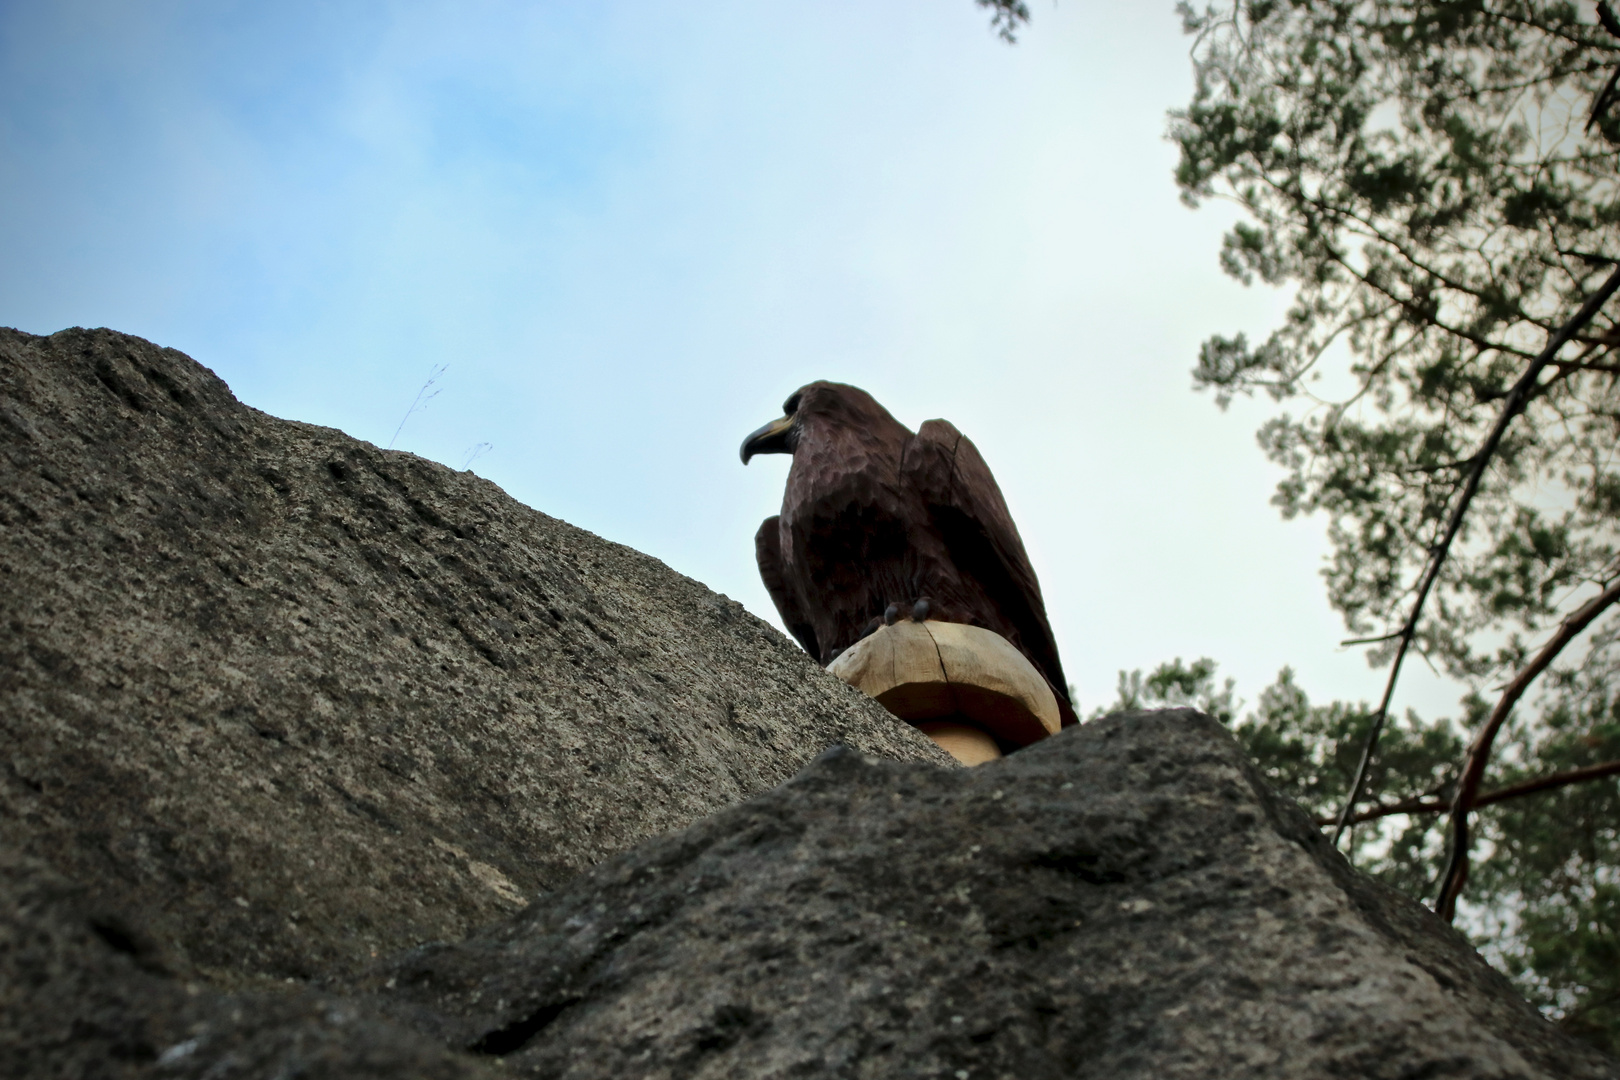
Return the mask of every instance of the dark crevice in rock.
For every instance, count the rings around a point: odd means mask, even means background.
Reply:
[[[1094,885],[1117,884],[1127,880],[1123,871],[1101,867],[1102,856],[1088,852],[1051,851],[1041,853],[1030,860],[1030,865],[1074,875],[1082,880]]]
[[[566,998],[546,1005],[499,1029],[486,1033],[468,1047],[469,1052],[488,1056],[503,1057],[524,1049],[542,1032],[559,1018],[568,1008],[579,1003],[578,998]]]

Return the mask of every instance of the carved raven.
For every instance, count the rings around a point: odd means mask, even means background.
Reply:
[[[807,651],[825,666],[847,647],[900,614],[968,624],[995,631],[1022,651],[1051,684],[1066,726],[1076,722],[1036,576],[994,478],[974,444],[946,420],[929,420],[914,435],[865,392],[854,386],[816,381],[793,393],[784,405],[785,415],[750,434],[740,448],[744,464],[757,453],[792,454],[781,515],[766,519],[756,535],[756,556],[762,578],[785,624]]]

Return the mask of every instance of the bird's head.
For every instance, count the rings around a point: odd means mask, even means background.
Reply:
[[[892,428],[902,432],[906,430],[870,394],[854,386],[823,381],[806,384],[789,396],[783,407],[783,416],[764,425],[749,435],[741,445],[740,456],[745,466],[755,454],[781,453],[793,454],[802,442],[836,430],[876,434]]]

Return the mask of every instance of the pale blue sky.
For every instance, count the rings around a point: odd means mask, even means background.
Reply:
[[[395,446],[459,467],[486,442],[472,468],[536,508],[645,551],[776,621],[752,562],[753,530],[779,504],[785,457],[739,466],[736,446],[802,382],[829,377],[865,386],[907,425],[946,416],[975,440],[995,470],[1039,572],[1065,664],[1086,709],[1111,697],[1117,669],[1209,654],[1251,699],[1288,662],[1314,696],[1376,697],[1382,678],[1347,650],[1316,573],[1325,548],[1321,521],[1281,522],[1267,501],[1277,477],[1252,440],[1264,408],[1240,403],[1224,415],[1189,385],[1197,344],[1213,332],[1266,331],[1286,298],[1225,279],[1215,259],[1231,210],[1178,203],[1163,115],[1190,92],[1186,46],[1171,6],[1039,0],[1017,47],[1000,44],[971,0],[769,2],[129,3],[0,2],[0,323],[43,334],[71,325],[115,327],[185,351],[220,374],[248,405],[386,445],[432,368],[447,364],[434,397],[406,423]],[[1456,695],[1418,669],[1403,677],[1405,703],[1448,712]]]

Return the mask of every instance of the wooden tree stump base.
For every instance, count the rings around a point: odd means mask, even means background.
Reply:
[[[842,653],[827,669],[876,700],[894,715],[921,729],[965,765],[978,764],[1057,733],[1061,724],[1057,701],[1048,684],[1029,660],[1001,636],[989,630],[957,623],[904,621],[883,627]]]
[[[965,724],[946,721],[923,721],[914,725],[959,762],[968,767],[1004,757],[1002,750],[994,738],[978,728]]]

